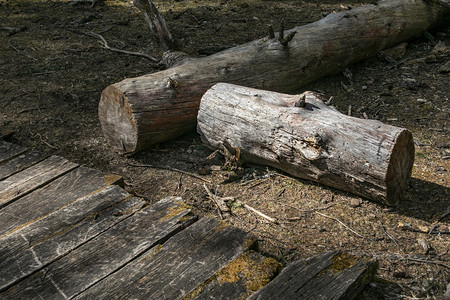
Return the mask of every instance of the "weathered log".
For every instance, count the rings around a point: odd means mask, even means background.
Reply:
[[[288,42],[280,42],[278,36],[274,38],[267,37],[217,53],[208,57],[184,59],[182,63],[163,71],[135,78],[126,79],[107,87],[102,93],[99,105],[99,118],[106,138],[117,152],[124,154],[130,154],[150,146],[175,137],[194,128],[200,99],[204,92],[217,82],[225,82],[283,92],[293,92],[301,86],[327,74],[335,73],[349,65],[375,55],[381,50],[419,35],[424,31],[448,17],[450,9],[431,1],[391,0],[368,5],[344,12],[331,14],[319,21],[283,32],[286,37],[296,32],[295,36]]]
[[[340,113],[333,107],[326,105],[319,96],[311,92],[306,92],[299,95],[290,95],[221,83],[213,86],[202,96],[198,117],[198,131],[204,143],[214,148],[222,148],[225,144],[239,150],[243,161],[265,164],[282,170],[297,177],[312,180],[374,200],[390,205],[396,205],[406,187],[411,174],[414,158],[414,145],[412,134],[406,129],[384,124],[380,121],[355,118]]]

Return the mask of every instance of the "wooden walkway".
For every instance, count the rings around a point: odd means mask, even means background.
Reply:
[[[350,299],[359,293],[375,274],[377,263],[338,252],[328,252],[312,258],[295,262],[287,266],[279,273],[281,266],[275,259],[263,256],[256,251],[256,240],[252,235],[225,223],[209,218],[198,219],[180,198],[169,197],[149,206],[142,198],[134,197],[121,188],[122,180],[119,176],[110,175],[78,165],[58,156],[46,157],[42,154],[0,140],[0,299],[244,299]]]

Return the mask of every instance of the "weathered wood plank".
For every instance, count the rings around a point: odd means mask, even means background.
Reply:
[[[35,165],[5,179],[0,182],[0,208],[1,208],[34,190],[58,178],[78,166],[77,164],[70,162],[66,159],[58,156],[51,156],[51,157]]]
[[[250,295],[255,291],[265,285],[278,274],[281,269],[281,264],[273,258],[263,256],[259,253],[254,251],[248,251],[239,257],[222,269],[206,282],[185,298],[197,300],[243,299]]]
[[[109,186],[99,192],[81,199],[62,208],[32,224],[14,232],[0,240],[0,291],[4,290],[21,280],[27,277],[68,253],[101,233],[143,207],[145,201],[138,198],[131,198],[131,195],[118,186]]]
[[[321,254],[306,260],[297,261],[287,266],[274,280],[264,287],[248,298],[248,300],[267,299],[310,299],[314,300],[321,299],[353,299],[361,291],[363,287],[373,279],[377,266],[376,261],[370,261],[364,258],[359,258],[337,251]]]
[[[97,170],[90,169],[85,167],[79,167],[52,182],[44,187],[34,191],[31,193],[0,209],[0,238],[38,220],[58,209],[78,199],[86,196],[94,192],[102,189],[108,185],[116,183],[121,177],[108,176]]]
[[[23,153],[27,151],[27,148],[20,146],[19,145],[10,143],[0,140],[0,163],[2,163]]]
[[[48,156],[40,152],[34,151],[30,151],[19,155],[14,158],[4,162],[4,163],[0,164],[0,180],[2,180],[9,176],[10,176],[23,170],[39,162],[48,157]]]
[[[135,261],[86,291],[75,299],[181,299],[192,292],[230,262],[239,256],[253,244],[254,240],[252,236],[235,227],[207,218],[203,218],[197,222],[173,237],[165,243],[148,251]]]
[[[163,242],[176,233],[195,221],[195,217],[191,214],[190,209],[183,206],[179,198],[166,198],[155,204],[147,207],[112,227],[89,242],[84,244],[40,271],[0,294],[0,298],[13,299],[65,299],[73,297],[118,270],[144,252],[158,244]]]

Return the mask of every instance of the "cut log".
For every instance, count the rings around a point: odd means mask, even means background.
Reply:
[[[390,205],[396,205],[406,187],[411,174],[414,158],[414,145],[412,134],[406,129],[384,124],[379,121],[355,118],[340,113],[333,107],[327,106],[319,96],[311,92],[306,92],[300,95],[289,95],[221,83],[214,86],[202,96],[198,119],[198,130],[203,141],[213,148],[222,148],[227,145],[240,150],[240,156],[246,161],[265,164],[282,170],[297,177],[312,180],[374,200]]]
[[[381,50],[419,35],[428,28],[446,19],[450,13],[450,9],[430,1],[391,0],[365,6],[344,12],[332,14],[314,23],[292,29],[283,33],[286,37],[295,31],[293,39],[285,46],[276,38],[264,38],[226,50],[208,57],[195,59],[184,59],[184,63],[163,71],[135,78],[127,79],[109,86],[103,91],[99,105],[99,116],[103,131],[107,139],[116,151],[123,154],[131,154],[150,146],[175,137],[194,128],[200,100],[205,91],[217,82],[225,82],[283,92],[294,92],[301,86],[327,74],[335,73],[349,65],[375,55]]]

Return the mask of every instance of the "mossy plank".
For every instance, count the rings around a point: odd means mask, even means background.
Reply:
[[[20,146],[19,145],[10,143],[0,140],[0,164],[23,153],[27,152],[27,148]]]
[[[66,159],[58,156],[51,156],[43,161],[20,172],[8,177],[0,182],[0,208],[1,208],[36,189],[41,187],[70,171],[78,166],[77,164],[70,162]]]
[[[105,182],[105,174],[99,171],[84,167],[79,167],[43,187],[36,190],[0,209],[0,237],[12,232],[32,223],[80,198],[84,197],[94,192],[105,188],[109,182]]]
[[[141,208],[146,203],[142,199],[134,198],[120,187],[116,186],[110,186],[96,193],[78,200],[21,229],[14,232],[0,239],[0,291],[4,290],[21,280],[40,270],[103,232]]]
[[[301,260],[294,262],[289,265],[272,281],[267,285],[249,297],[248,300],[267,299],[309,299],[313,300],[320,299],[353,299],[373,278],[375,274],[377,266],[376,261],[344,255],[338,251],[334,251],[321,254],[305,260]]]
[[[198,300],[209,299],[244,299],[255,291],[264,286],[278,274],[281,269],[281,264],[273,258],[266,257],[252,250],[245,253],[223,268],[206,283],[185,298]]]
[[[191,294],[195,289],[201,286],[226,265],[241,255],[249,247],[248,239],[254,239],[251,235],[233,226],[221,226],[219,221],[208,218],[203,218],[174,236],[161,246],[160,250],[156,252],[151,250],[146,253],[139,259],[123,268],[116,273],[81,294],[76,299],[181,299]]]
[[[34,151],[30,151],[20,154],[15,157],[0,164],[0,180],[2,180],[9,176],[10,176],[23,170],[41,161],[48,156],[40,152]]]
[[[167,220],[161,221],[169,212],[171,208],[178,205],[169,198],[146,207],[110,228],[86,243],[80,246],[54,262],[47,267],[18,283],[0,294],[0,298],[5,299],[62,299],[72,298],[107,277],[116,272],[148,250],[155,246],[164,242],[173,235],[192,223],[195,219],[188,209],[183,211]],[[128,282],[130,278],[121,278]],[[90,298],[94,300],[103,298]],[[162,250],[155,254],[156,257]]]

